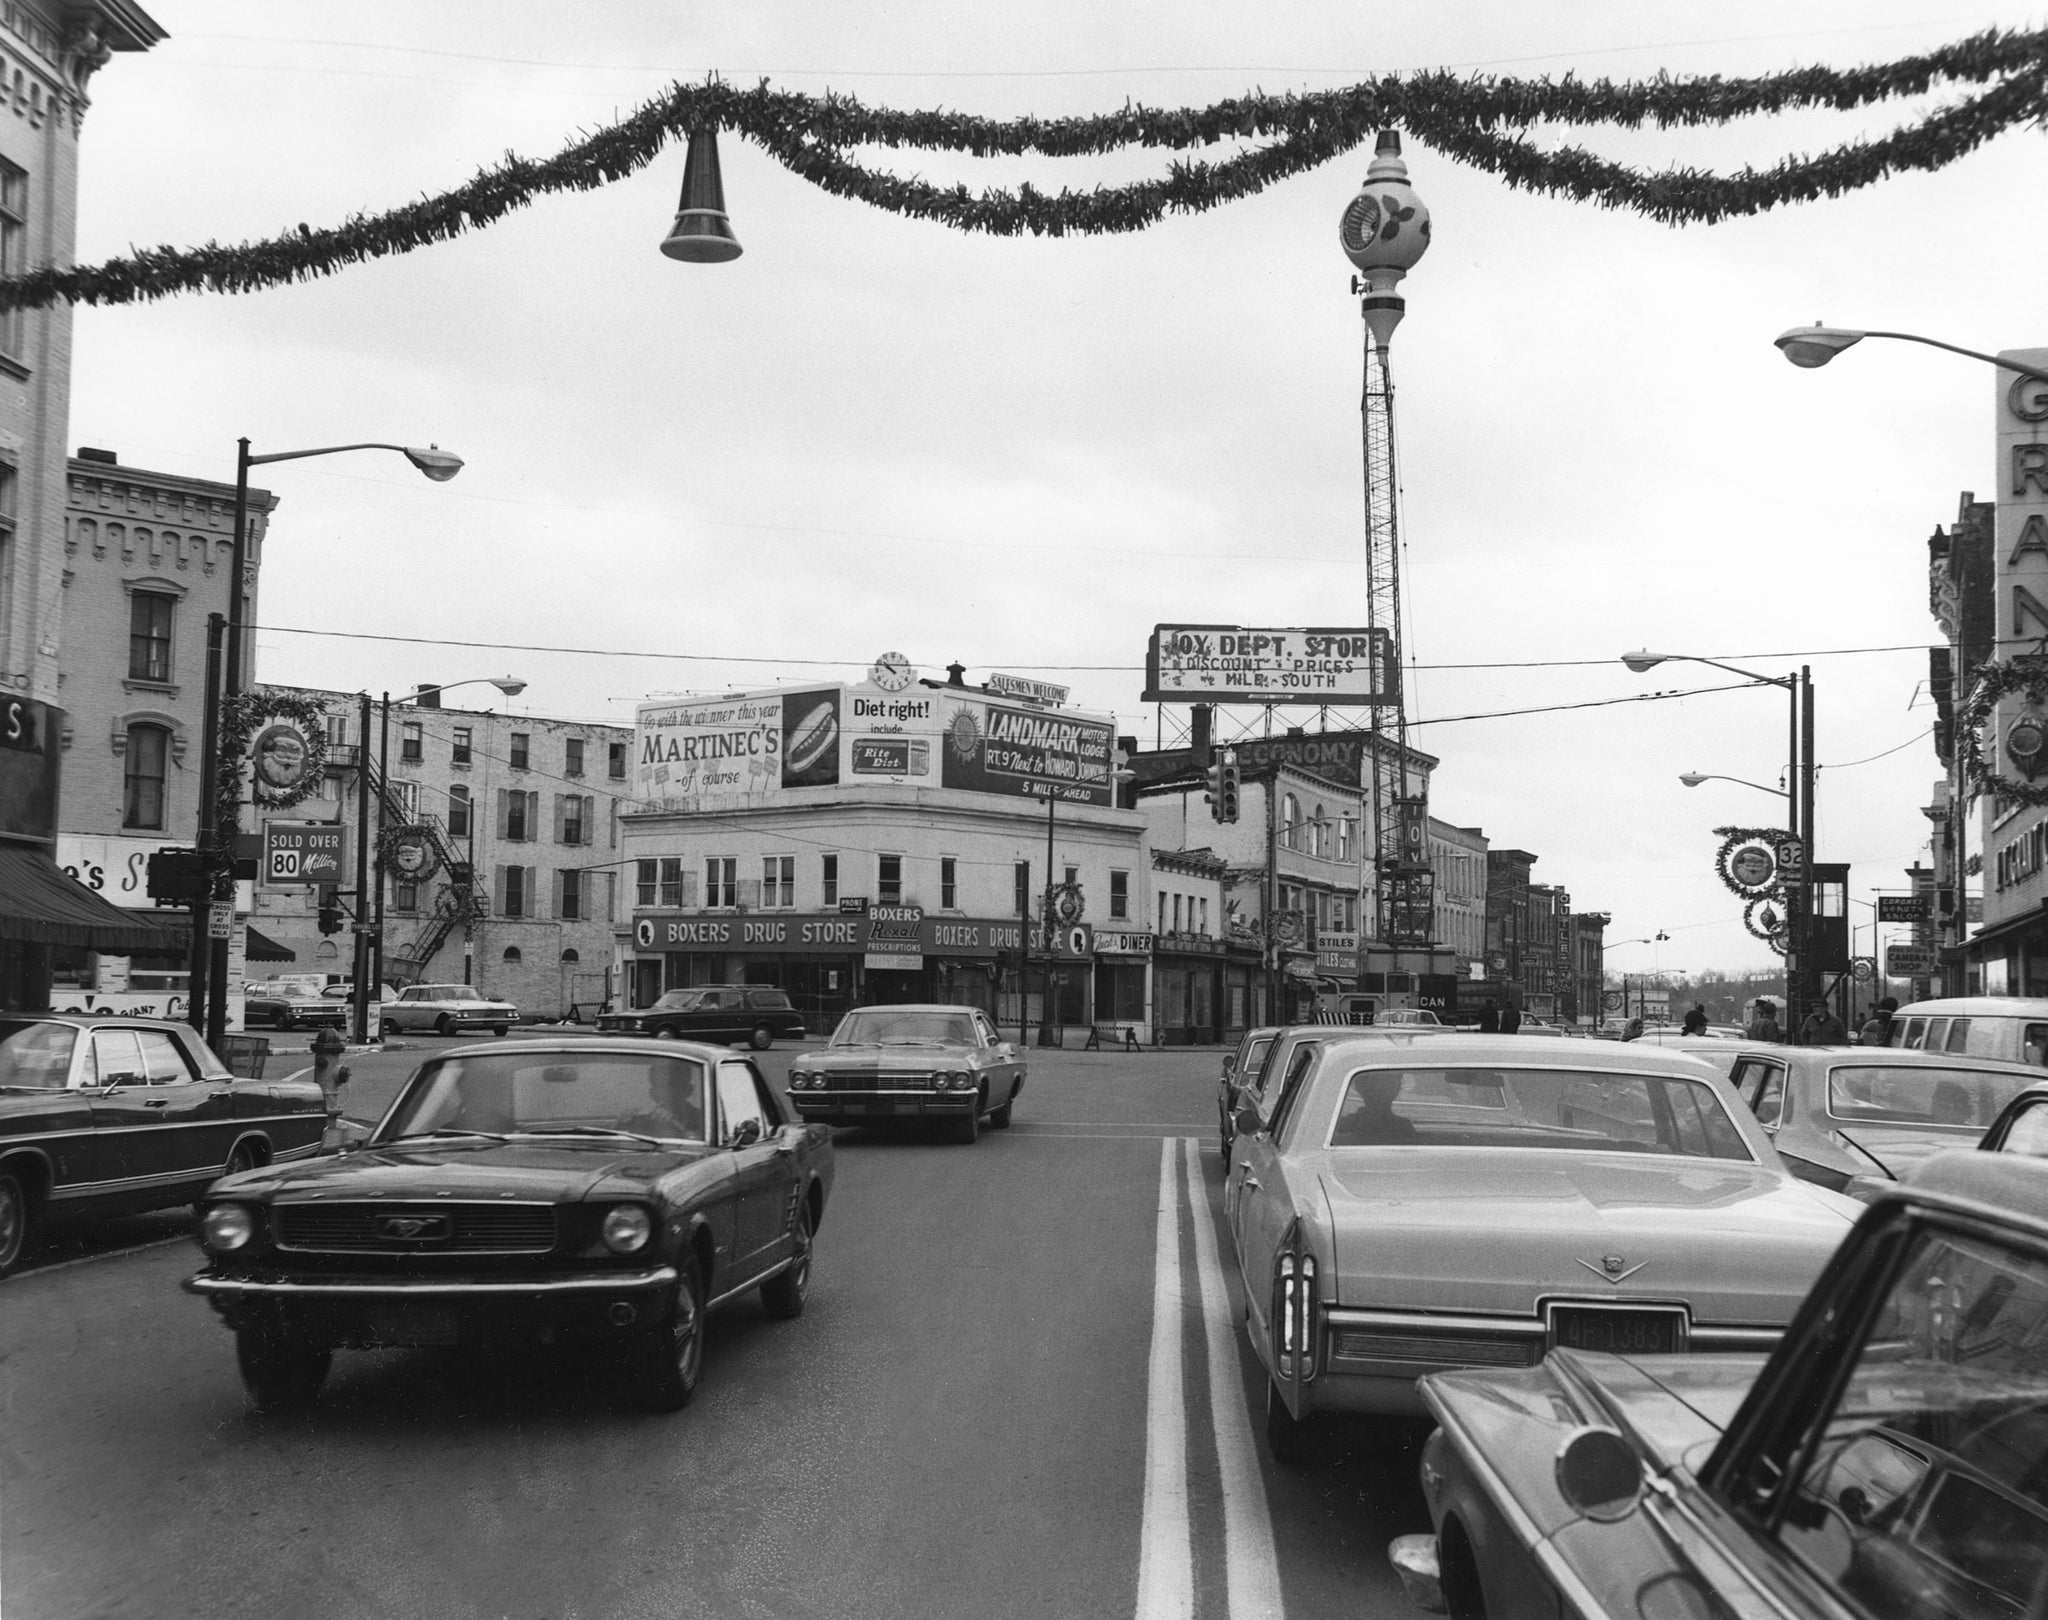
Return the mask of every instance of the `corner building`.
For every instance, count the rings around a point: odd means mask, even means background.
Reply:
[[[740,982],[781,986],[814,1030],[827,1030],[848,1007],[881,1002],[939,1001],[980,1006],[1001,1024],[1052,1022],[1084,1027],[1098,1015],[1097,929],[1140,923],[1151,884],[1140,816],[1115,804],[1112,720],[963,683],[956,665],[948,682],[907,680],[908,672],[879,664],[869,680],[641,705],[636,721],[630,806],[622,816],[623,870],[632,919],[619,948],[628,1000],[643,1007],[669,988]],[[1049,897],[1056,927],[1042,926]]]

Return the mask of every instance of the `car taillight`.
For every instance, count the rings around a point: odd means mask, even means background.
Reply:
[[[1313,1254],[1307,1252],[1298,1221],[1289,1228],[1276,1261],[1272,1313],[1276,1373],[1281,1377],[1307,1383],[1317,1374],[1317,1264]]]

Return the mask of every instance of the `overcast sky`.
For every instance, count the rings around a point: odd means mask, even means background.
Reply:
[[[698,268],[660,256],[684,165],[682,147],[609,189],[542,201],[490,230],[298,287],[78,311],[71,439],[161,471],[231,480],[239,435],[260,452],[367,440],[440,443],[468,461],[447,486],[373,453],[261,469],[281,501],[264,566],[260,680],[374,691],[516,672],[526,712],[627,723],[643,697],[858,675],[880,651],[1055,680],[1151,741],[1141,659],[1154,622],[1364,623],[1360,322],[1335,228],[1371,153],[1367,148],[1221,210],[1114,239],[975,238],[826,196],[730,134],[721,150],[739,261]],[[1778,801],[1729,782],[1682,788],[1687,769],[1776,784],[1786,756],[1786,701],[1771,687],[1609,707],[1560,707],[1728,681],[1697,664],[1633,676],[1616,656],[1639,646],[1718,657],[1774,675],[1813,665],[1819,720],[1818,857],[1849,862],[1862,900],[1926,857],[1930,784],[1926,538],[1991,481],[1993,369],[1909,344],[1869,342],[1819,373],[1789,367],[1770,339],[1810,320],[1919,332],[1983,351],[2048,343],[2048,148],[2029,130],[1942,171],[1743,221],[1682,228],[1512,190],[1408,138],[1410,173],[1435,222],[1395,345],[1415,743],[1440,757],[1432,812],[1540,856],[1534,873],[1615,922],[1612,969],[1745,969],[1772,961],[1712,872],[1716,825],[1771,822]],[[699,5],[148,0],[169,41],[98,74],[83,144],[79,260],[341,222],[459,184],[509,151],[541,159],[662,90],[706,75],[998,116],[1074,114],[1347,84],[1396,69],[1628,77],[1881,62],[2035,14],[1922,0],[1628,4],[863,4]],[[1663,136],[1557,131],[1618,159],[1730,169],[1887,130],[1926,109],[1901,104]],[[866,153],[903,173],[975,185],[1117,183],[1164,169],[1160,152],[1065,163]]]

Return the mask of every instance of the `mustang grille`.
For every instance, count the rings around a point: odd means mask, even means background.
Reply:
[[[1540,1345],[1467,1337],[1431,1337],[1340,1331],[1335,1336],[1335,1355],[1351,1359],[1501,1366],[1528,1366],[1540,1351]]]
[[[545,1253],[556,1243],[556,1215],[552,1205],[462,1204],[438,1201],[419,1203],[297,1203],[274,1206],[276,1233],[279,1248],[315,1252],[398,1253]],[[412,1235],[396,1229],[426,1222]]]

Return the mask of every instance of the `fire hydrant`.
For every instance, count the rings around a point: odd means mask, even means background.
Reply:
[[[347,1045],[338,1031],[324,1028],[315,1033],[310,1049],[314,1058],[314,1078],[322,1093],[325,1111],[331,1121],[339,1117],[341,1111],[339,1088],[348,1082],[350,1076],[348,1067],[340,1061]]]

